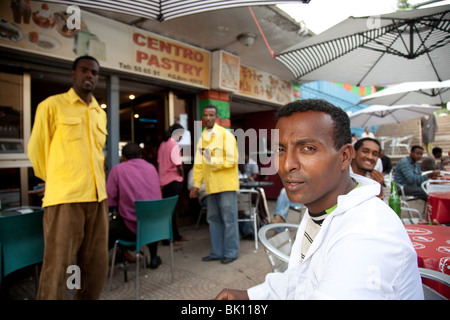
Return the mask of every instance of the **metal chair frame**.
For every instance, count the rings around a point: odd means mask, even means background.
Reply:
[[[172,214],[176,207],[178,196],[174,196],[159,200],[135,201],[135,205],[137,221],[137,226],[136,241],[134,242],[126,241],[119,239],[115,242],[109,277],[108,292],[111,288],[111,284],[113,275],[115,260],[115,254],[119,243],[125,246],[135,246],[136,252],[136,283],[135,287],[136,300],[139,300],[139,278],[140,248],[147,244],[166,239],[170,239],[170,253],[171,284],[173,281],[173,249],[172,242],[174,242],[172,228]]]
[[[235,192],[237,193],[238,212],[242,213],[246,216],[242,218],[238,218],[238,222],[252,222],[254,231],[255,251],[258,250],[258,234],[257,236],[259,222],[259,218],[257,210],[260,199],[259,191],[252,189],[241,189]],[[253,200],[253,195],[256,195],[255,200]]]
[[[429,279],[443,284],[447,286],[450,286],[450,275],[444,274],[444,273],[433,270],[423,268],[419,268],[419,272],[422,279]],[[428,286],[424,284],[423,285],[425,300],[448,300],[448,299],[433,289]]]
[[[259,231],[258,236],[264,248],[272,269],[275,272],[283,272],[287,269],[294,239],[299,225],[290,223],[274,223],[263,226]],[[267,236],[271,233],[273,234],[271,237]],[[283,230],[280,232],[277,230]]]

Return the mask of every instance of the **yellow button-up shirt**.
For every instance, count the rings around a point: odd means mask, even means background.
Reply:
[[[211,131],[204,129],[202,135],[197,144],[195,157],[194,161],[193,172],[194,187],[200,189],[204,180],[206,193],[211,194],[229,191],[235,191],[239,189],[238,166],[238,152],[236,139],[233,134],[223,127],[215,123]],[[211,155],[210,159],[204,156],[205,150]]]
[[[36,113],[35,120],[28,146],[28,156],[31,162],[36,176],[45,181],[45,194],[43,200],[43,207],[65,203],[101,201],[107,198],[105,183],[104,158],[103,148],[106,142],[107,128],[106,114],[100,107],[93,96],[89,107],[75,92],[72,87],[68,92],[49,97],[39,104]]]

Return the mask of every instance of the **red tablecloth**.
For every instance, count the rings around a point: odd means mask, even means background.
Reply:
[[[450,224],[450,192],[437,192],[435,193],[429,193],[427,200],[427,215],[430,220],[436,219],[439,223],[444,224]]]
[[[406,230],[417,253],[419,267],[437,271],[450,275],[450,227],[435,225],[405,225]],[[450,299],[450,289],[446,286],[427,279],[423,280],[423,283],[433,288],[445,296]]]

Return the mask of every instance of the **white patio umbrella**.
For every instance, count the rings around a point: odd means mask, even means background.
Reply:
[[[349,115],[351,126],[362,127],[394,123],[398,123],[409,120],[423,117],[425,115],[430,115],[435,111],[440,109],[442,107],[436,106],[427,106],[407,104],[405,105],[396,105],[392,106],[380,105],[373,105],[350,114]]]
[[[450,101],[450,80],[445,81],[413,82],[400,83],[400,84],[391,86],[372,94],[361,98],[360,103],[369,104],[391,105],[412,104],[429,104],[431,105],[444,104]]]
[[[94,1],[90,0],[48,0],[47,2],[63,3],[69,5],[77,5],[81,7],[86,7],[119,12],[153,20],[163,21],[176,18],[187,15],[199,13],[214,10],[232,8],[242,6],[273,5],[277,4],[298,2],[307,3],[311,0],[286,0],[282,1],[254,0],[243,1],[239,0],[150,0],[143,0],[139,1],[133,0],[98,0]]]
[[[325,80],[360,85],[382,85],[412,81],[442,81],[450,78],[450,4],[431,8],[397,12],[371,17],[351,17],[323,32],[299,43],[299,44],[276,55],[275,58],[284,64],[299,81],[306,81]]]

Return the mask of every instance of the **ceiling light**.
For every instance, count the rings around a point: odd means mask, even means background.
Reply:
[[[237,36],[237,40],[239,41],[246,46],[251,46],[254,42],[256,38],[256,35],[252,33],[242,33]]]
[[[129,98],[130,100],[134,100],[135,99],[135,95],[131,94],[130,93]]]

